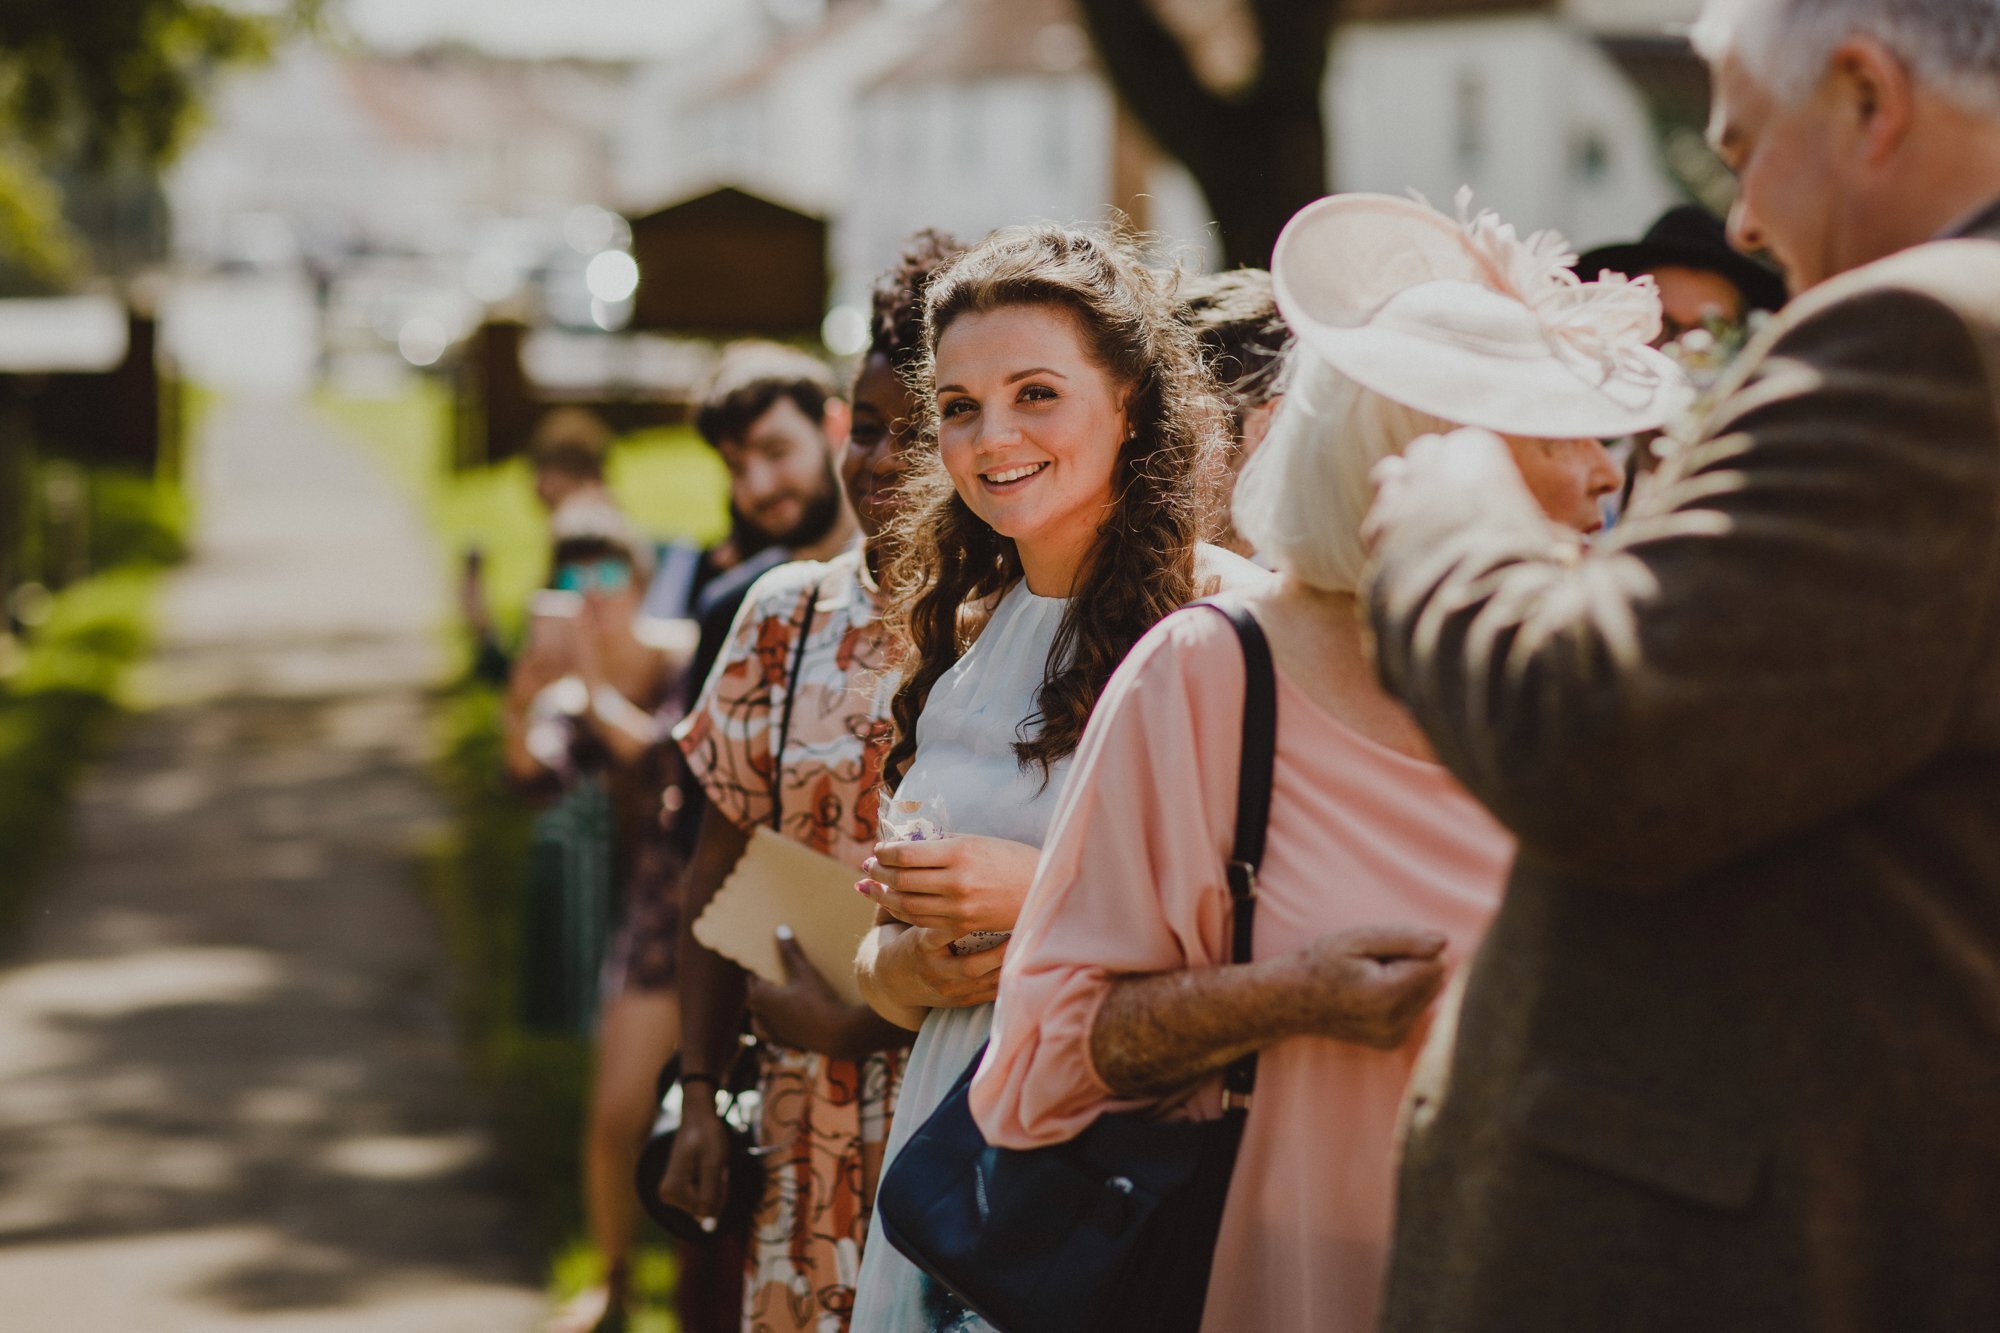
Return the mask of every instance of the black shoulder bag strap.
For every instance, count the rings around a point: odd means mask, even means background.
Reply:
[[[782,791],[784,756],[790,733],[794,708],[810,637],[814,625],[821,593],[821,579],[816,578],[811,585],[799,621],[799,636],[790,667],[786,692],[774,745],[771,793],[773,802],[771,825],[774,831],[782,833]]]
[[[1276,711],[1275,673],[1268,642],[1257,621],[1239,601],[1203,603],[1228,618],[1240,642],[1245,660],[1246,678],[1234,843],[1226,869],[1232,907],[1231,962],[1240,965],[1251,962],[1258,875],[1265,849],[1275,759]],[[1257,1056],[1254,1052],[1230,1064],[1224,1071],[1224,1109],[1226,1115],[1245,1115],[1256,1082]]]

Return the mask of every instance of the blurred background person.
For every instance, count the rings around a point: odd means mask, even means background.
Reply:
[[[535,499],[551,520],[571,499],[585,499],[616,506],[605,480],[607,456],[612,443],[611,431],[596,414],[585,409],[561,408],[545,415],[529,440],[528,453]],[[506,682],[513,658],[503,643],[486,594],[485,551],[477,546],[464,553],[460,584],[461,613],[474,645],[474,677],[498,684]]]
[[[1182,303],[1201,346],[1204,362],[1227,410],[1230,425],[1229,474],[1231,487],[1264,439],[1282,394],[1282,371],[1291,336],[1277,309],[1268,270],[1240,268],[1186,279],[1181,286]],[[1235,531],[1229,509],[1224,506],[1219,544],[1243,556],[1253,555]]]
[[[880,606],[889,532],[902,502],[900,484],[921,420],[904,377],[922,345],[922,285],[958,246],[938,233],[916,235],[872,295],[871,340],[851,387],[851,435],[841,459],[841,477],[862,533],[862,544],[827,561],[781,565],[754,585],[700,701],[677,735],[709,799],[686,888],[685,922],[693,923],[741,856],[753,830],[763,824],[856,868],[877,841],[877,802],[890,731],[880,677],[887,664]],[[780,936],[790,984],[775,987],[707,949],[684,927],[681,941],[687,1030],[682,1124],[661,1190],[661,1199],[699,1218],[717,1218],[728,1195],[728,1143],[712,1095],[729,1074],[747,1012],[761,1035],[759,1141],[768,1151],[763,1199],[752,1220],[742,1318],[744,1333],[846,1329],[908,1033],[866,1007],[843,1004],[795,943]]]
[[[1653,223],[1639,241],[1599,247],[1580,256],[1574,268],[1588,282],[1604,272],[1652,277],[1660,293],[1663,319],[1653,344],[1673,355],[1702,389],[1714,386],[1761,320],[1786,304],[1784,280],[1768,266],[1737,251],[1729,242],[1723,221],[1701,205],[1687,204],[1673,207]],[[1671,447],[1660,432],[1646,432],[1612,446],[1627,477],[1616,506],[1619,513],[1627,509],[1662,461],[1662,451]]]
[[[837,461],[848,435],[849,408],[839,397],[829,368],[814,356],[778,344],[750,341],[729,345],[701,390],[693,424],[728,468],[730,503],[737,533],[728,542],[738,555],[753,542],[756,551],[705,585],[694,603],[700,638],[688,669],[692,689],[699,689],[711,673],[749,588],[767,571],[790,560],[828,560],[855,540],[857,530],[838,478]],[[673,817],[675,845],[691,855],[706,798],[698,782],[688,782]]]
[[[1699,204],[1683,204],[1666,211],[1638,241],[1603,246],[1583,253],[1573,267],[1585,281],[1594,281],[1604,271],[1632,277],[1651,275],[1661,296],[1662,322],[1654,344],[1660,348],[1679,341],[1690,333],[1717,325],[1739,329],[1755,311],[1776,312],[1786,303],[1783,279],[1771,269],[1730,246],[1723,221]]]
[[[506,698],[503,753],[509,774],[522,789],[552,802],[536,824],[532,858],[534,912],[529,936],[528,1018],[557,1029],[595,1026],[596,1057],[582,1152],[585,1215],[590,1237],[604,1267],[605,1283],[583,1293],[556,1318],[555,1329],[590,1329],[620,1311],[638,1216],[629,1181],[650,1112],[653,1073],[679,1040],[671,955],[646,944],[657,908],[645,892],[658,850],[663,783],[655,758],[663,737],[657,714],[671,702],[685,659],[641,635],[640,608],[653,551],[607,499],[586,493],[567,498],[555,513],[551,584],[534,604],[527,646],[514,668]],[[600,976],[612,924],[624,917],[609,976]],[[613,896],[618,885],[627,886],[622,909]]]

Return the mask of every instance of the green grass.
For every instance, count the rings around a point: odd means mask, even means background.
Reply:
[[[459,982],[458,1009],[474,1062],[496,1105],[502,1142],[537,1216],[552,1301],[563,1301],[601,1278],[600,1262],[584,1236],[579,1195],[581,1134],[591,1053],[588,1039],[526,1030],[518,1021],[528,892],[527,871],[533,815],[501,779],[499,694],[490,686],[466,679],[444,697],[440,777],[453,814],[449,832],[429,859],[428,887],[448,940]],[[473,545],[484,551],[487,597],[504,629],[517,628],[527,597],[547,573],[547,528],[523,460],[454,474],[447,465],[448,401],[441,386],[426,380],[394,399],[358,400],[322,393],[316,403],[333,422],[367,447],[397,484],[418,501],[452,569]],[[715,455],[687,429],[644,432],[614,446],[609,479],[613,492],[642,530],[662,538],[715,541],[726,527],[727,477]],[[666,1246],[656,1240],[641,1245],[633,1260],[631,1326],[635,1333],[672,1333],[673,1262]]]
[[[486,596],[504,630],[517,630],[529,595],[547,577],[547,518],[534,498],[530,469],[520,457],[492,467],[455,472],[448,466],[450,401],[443,385],[423,379],[397,397],[359,400],[323,390],[315,397],[316,406],[348,434],[365,445],[399,486],[419,500],[454,575],[466,551],[477,547],[484,555]],[[727,474],[718,457],[687,427],[637,431],[615,443],[608,468],[608,484],[627,514],[643,532],[662,540],[717,541],[727,532]]]

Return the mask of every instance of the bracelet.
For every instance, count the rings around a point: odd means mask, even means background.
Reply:
[[[691,1083],[705,1083],[718,1089],[720,1088],[720,1082],[716,1077],[701,1073],[682,1073],[676,1081],[683,1087]]]

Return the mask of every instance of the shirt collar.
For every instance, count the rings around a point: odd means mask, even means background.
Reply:
[[[851,606],[857,599],[872,609],[880,604],[880,593],[867,567],[862,546],[857,542],[827,563],[827,571],[836,576],[830,579],[823,576],[819,585],[816,605],[821,612],[837,611]]]

